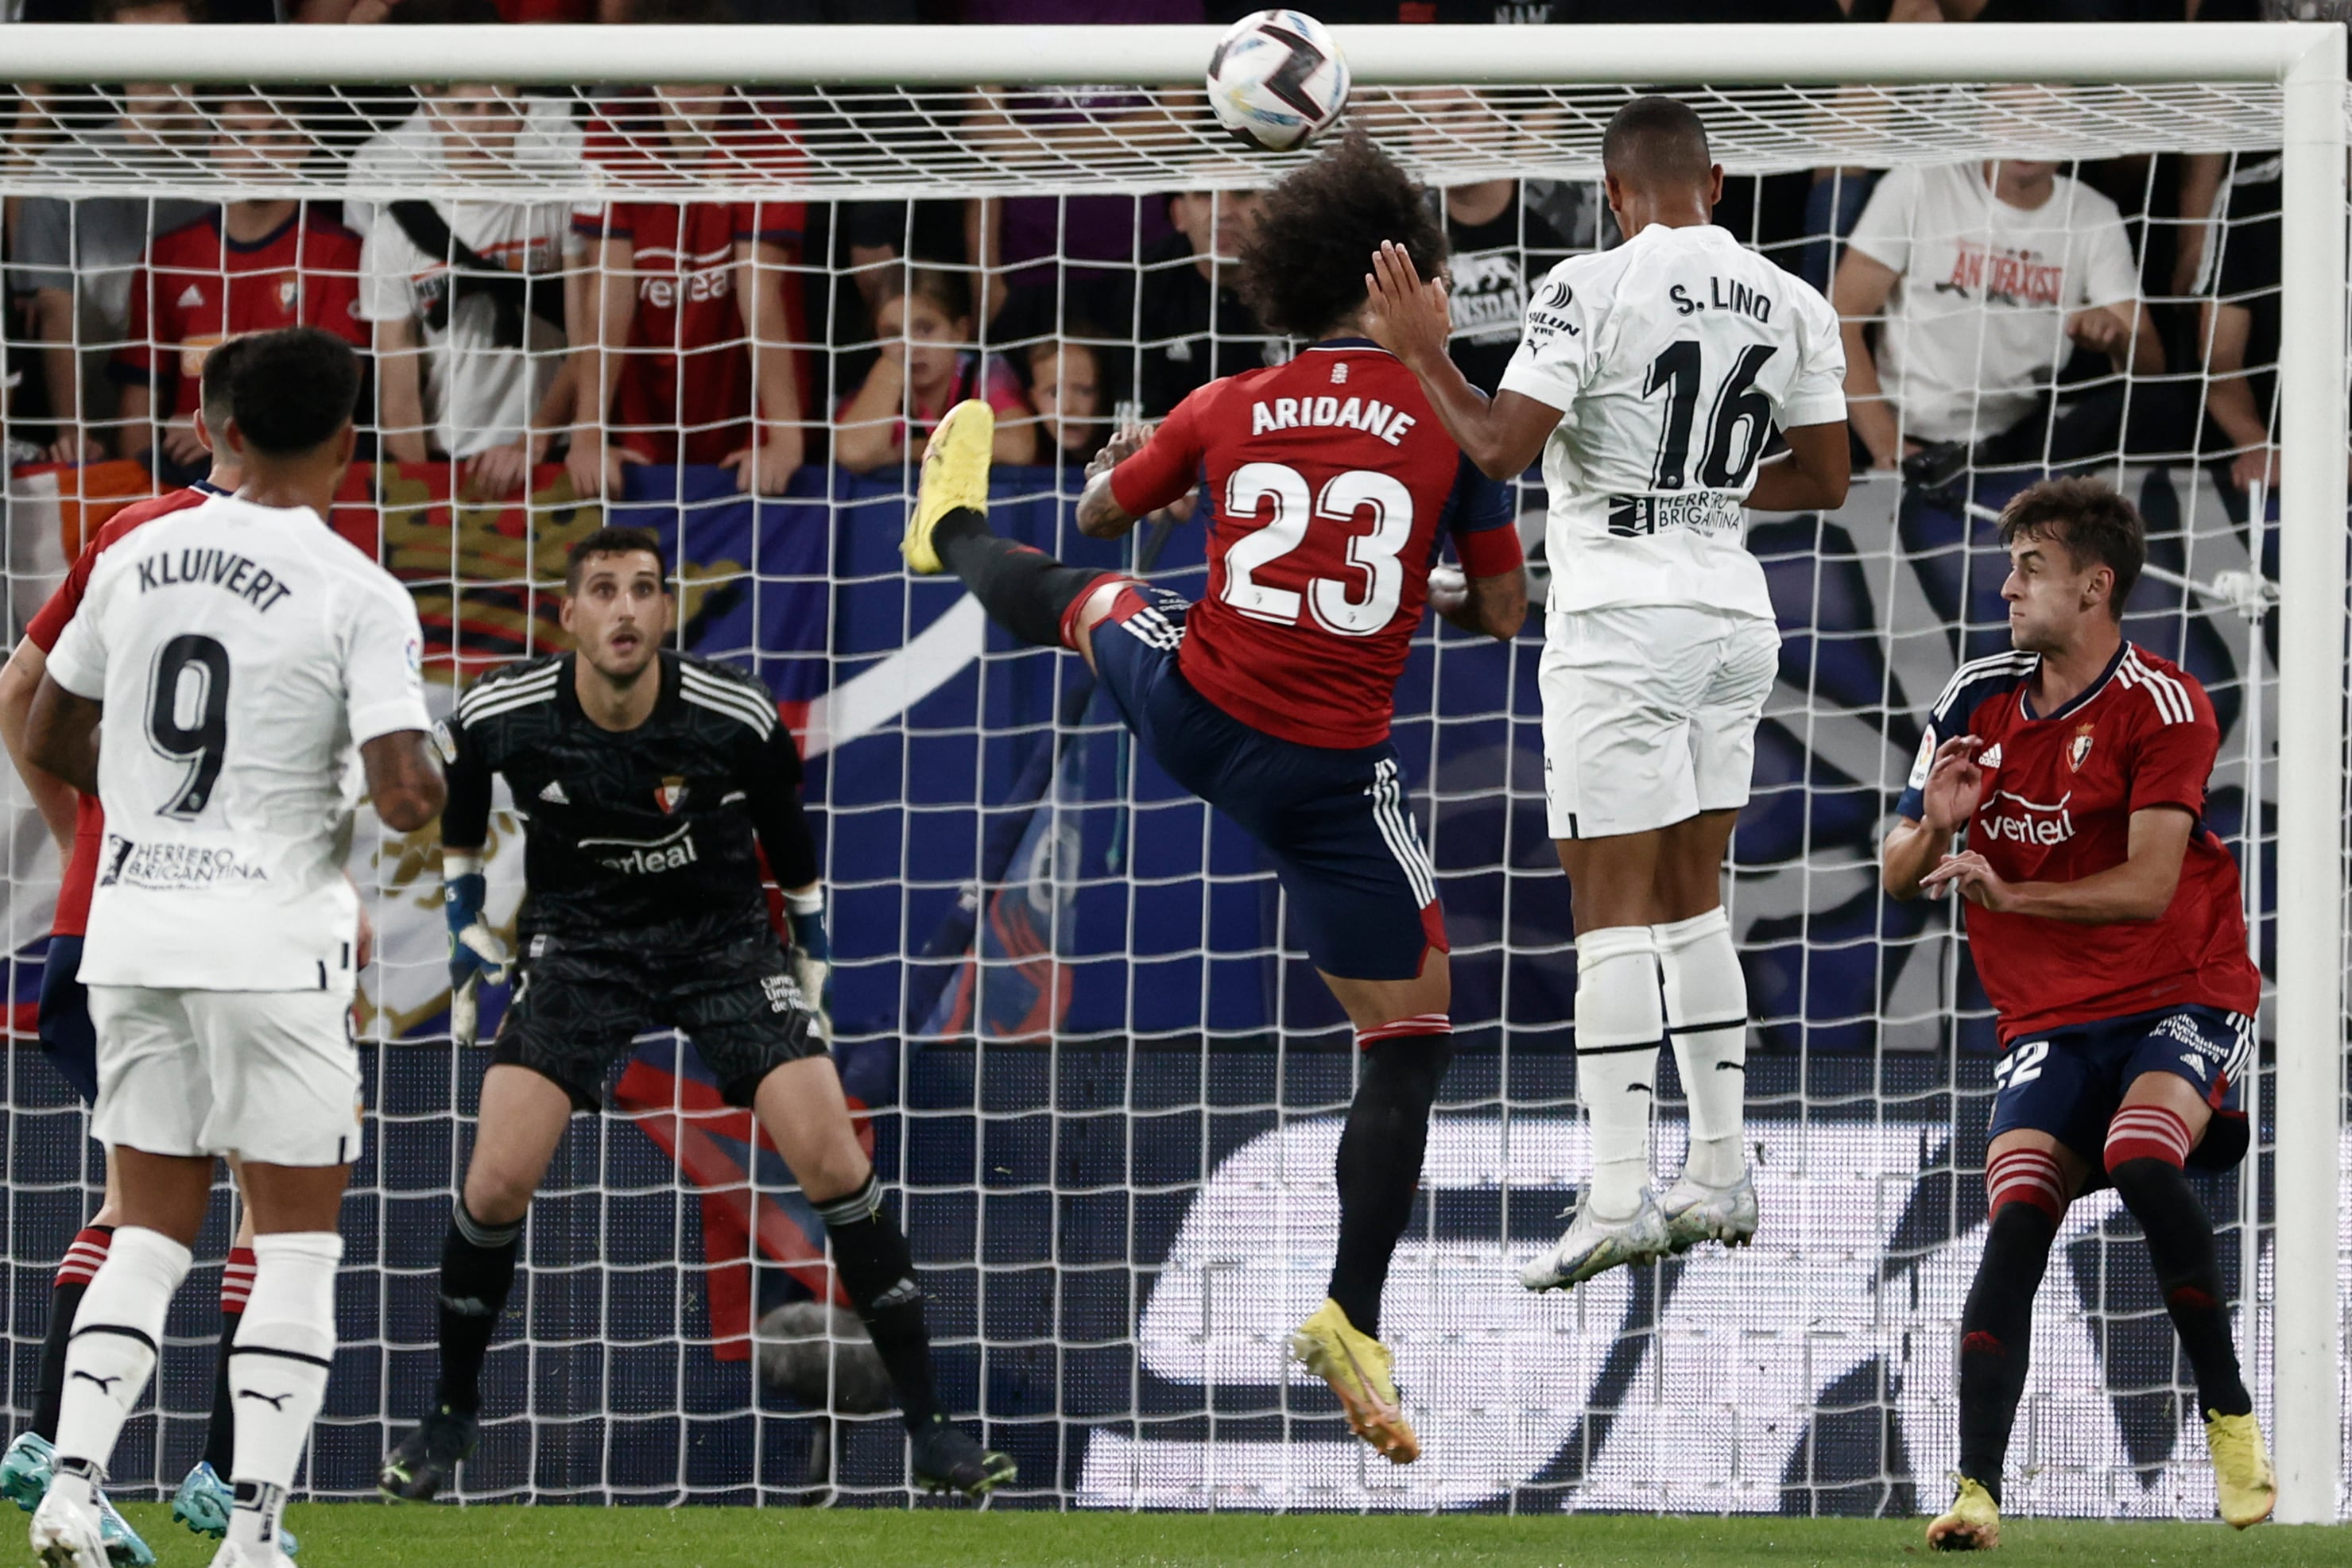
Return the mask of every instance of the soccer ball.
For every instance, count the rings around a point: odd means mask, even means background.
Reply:
[[[1212,110],[1221,125],[1244,143],[1273,152],[1300,147],[1338,120],[1345,107],[1350,80],[1346,61],[1324,25],[1296,10],[1266,10],[1245,16],[1224,33],[1209,64],[1206,82]]]

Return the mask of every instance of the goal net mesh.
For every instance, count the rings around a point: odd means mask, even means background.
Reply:
[[[1278,361],[1218,261],[1297,157],[1244,154],[1198,94],[1117,86],[1036,90],[250,89],[32,91],[0,178],[11,211],[6,582],[13,634],[57,584],[79,544],[122,502],[204,470],[185,414],[205,350],[226,333],[300,320],[349,335],[372,354],[360,456],[332,524],[415,594],[436,707],[518,655],[561,646],[563,552],[606,522],[652,528],[676,564],[677,643],[757,672],[809,757],[837,963],[837,1056],[929,1291],[947,1401],[1021,1465],[1016,1506],[1904,1512],[1939,1500],[1956,1454],[1956,1325],[1984,1229],[1983,1170],[1995,1035],[1947,905],[1890,904],[1874,851],[1911,765],[1922,714],[1965,659],[2006,646],[2000,503],[2054,466],[2120,485],[2146,513],[2152,563],[2126,622],[2129,635],[2193,671],[2224,730],[2207,819],[2267,908],[2275,569],[2262,450],[2277,342],[2279,92],[2267,86],[1793,88],[1696,92],[1729,177],[1721,218],[1786,267],[1823,286],[1894,182],[1943,179],[1986,158],[2058,163],[2063,233],[2051,249],[1913,202],[1892,309],[1963,335],[1960,404],[2000,435],[1934,474],[1877,469],[1828,515],[1756,517],[1785,638],[1727,903],[1749,987],[1749,1088],[1762,1228],[1752,1248],[1607,1274],[1570,1295],[1529,1296],[1512,1278],[1553,1239],[1589,1164],[1574,1092],[1570,901],[1546,837],[1535,675],[1541,625],[1506,645],[1425,631],[1399,693],[1412,809],[1436,862],[1454,950],[1456,1055],[1387,1295],[1385,1333],[1426,1450],[1391,1469],[1350,1438],[1321,1385],[1288,1368],[1286,1336],[1319,1299],[1337,1226],[1328,1180],[1356,1056],[1263,862],[1130,745],[1081,664],[1014,648],[952,583],[908,580],[896,545],[928,422],[956,396],[999,408],[994,525],[1079,564],[1141,570],[1189,596],[1203,591],[1198,524],[1149,526],[1119,544],[1081,538],[1071,518],[1082,468],[1116,416],[1156,416],[1209,376]],[[473,1500],[898,1502],[904,1448],[854,1319],[839,1310],[822,1225],[689,1048],[643,1037],[608,1091],[606,1115],[576,1122],[534,1206],[514,1302],[491,1355]],[[368,1147],[343,1209],[342,1350],[304,1475],[311,1495],[354,1498],[433,1383],[437,1260],[488,1051],[454,1048],[447,1021],[436,842],[363,818],[352,868],[378,932],[361,1007]],[[2213,1509],[2193,1389],[2131,1221],[2111,1191],[2074,1205],[2040,1296],[2011,1512],[2207,1517]],[[1444,195],[1456,256],[1457,347],[1492,381],[1532,283],[1615,235],[1598,187],[1598,138],[1628,89],[1557,86],[1360,89],[1349,118]],[[51,1281],[100,1165],[86,1115],[32,1040],[59,857],[12,774],[4,1283],[11,1394],[28,1406]],[[229,1219],[225,1186],[116,1485],[169,1490],[202,1448]],[[2201,1181],[2259,1407],[2271,1400],[2264,1157]],[[2066,340],[2100,235],[2111,229],[2148,329],[2113,354]],[[516,801],[494,823],[493,915],[509,925],[522,888]],[[2032,312],[2049,340],[1997,375],[1982,339]],[[1682,1099],[1663,1066],[1656,1135],[1671,1170],[1684,1137]],[[1544,497],[1521,483],[1520,530],[1539,545]],[[2259,1151],[2270,1148],[2262,1071],[2248,1075]]]

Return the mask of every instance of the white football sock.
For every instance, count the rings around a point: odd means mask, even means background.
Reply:
[[[1722,1187],[1737,1182],[1746,1166],[1743,1131],[1748,1011],[1747,989],[1726,910],[1719,906],[1698,916],[1653,927],[1662,972],[1665,1016],[1688,1108],[1690,1142],[1684,1176],[1708,1186]]]
[[[126,1226],[115,1230],[107,1260],[93,1277],[79,1305],[68,1350],[56,1440],[59,1483],[71,1483],[67,1493],[87,1506],[91,1500],[80,1490],[100,1481],[125,1420],[142,1397],[153,1370],[170,1305],[193,1262],[189,1249],[152,1228]]]
[[[334,1282],[343,1249],[341,1238],[332,1231],[261,1235],[255,1239],[256,1270],[252,1291],[231,1353],[229,1379],[236,1415],[234,1472],[236,1500],[227,1532],[228,1542],[257,1549],[274,1542],[283,1505],[324,1396],[336,1343]]]
[[[1636,1211],[1650,1175],[1648,1135],[1663,1020],[1659,973],[1651,927],[1629,926],[1591,930],[1576,938],[1580,977],[1576,999],[1577,1080],[1591,1129],[1594,1166],[1588,1199],[1597,1218],[1626,1219]]]

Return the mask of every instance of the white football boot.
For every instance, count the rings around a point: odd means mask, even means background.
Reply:
[[[109,1568],[99,1510],[68,1495],[71,1489],[52,1485],[34,1511],[30,1526],[30,1543],[35,1555],[48,1568]]]
[[[1521,1270],[1518,1280],[1526,1289],[1536,1291],[1571,1287],[1616,1267],[1652,1260],[1667,1253],[1669,1243],[1665,1219],[1651,1190],[1643,1187],[1634,1214],[1619,1220],[1605,1220],[1594,1215],[1589,1198],[1580,1200],[1576,1217],[1554,1249]]]
[[[1668,1250],[1678,1257],[1703,1240],[1718,1240],[1733,1248],[1748,1245],[1759,1225],[1758,1200],[1749,1172],[1744,1168],[1737,1181],[1725,1187],[1709,1187],[1685,1176],[1678,1178],[1660,1201],[1668,1236]]]

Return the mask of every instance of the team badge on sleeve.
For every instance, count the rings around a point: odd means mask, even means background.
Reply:
[[[2077,727],[2069,743],[2067,753],[2067,760],[2071,770],[2079,771],[2093,749],[2095,724],[2086,722]]]

